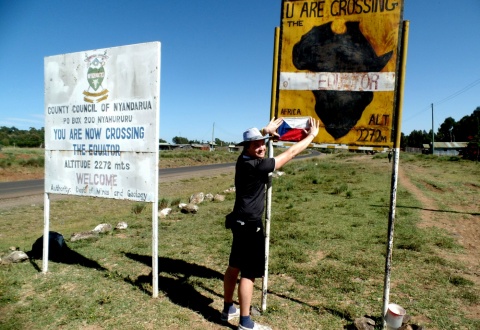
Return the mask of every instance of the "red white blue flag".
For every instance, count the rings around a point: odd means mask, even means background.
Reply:
[[[297,142],[301,140],[306,137],[307,133],[305,131],[309,126],[309,117],[292,117],[288,118],[284,118],[283,122],[280,126],[277,131],[280,136],[279,141],[288,141]]]

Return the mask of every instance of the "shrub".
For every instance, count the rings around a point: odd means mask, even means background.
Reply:
[[[146,204],[144,203],[137,203],[132,206],[132,212],[137,215],[141,213],[142,213],[146,206]]]

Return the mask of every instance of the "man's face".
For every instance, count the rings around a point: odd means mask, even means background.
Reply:
[[[246,150],[246,154],[251,157],[254,158],[264,158],[265,156],[266,148],[265,144],[265,140],[259,140],[255,141],[251,141],[247,149]]]

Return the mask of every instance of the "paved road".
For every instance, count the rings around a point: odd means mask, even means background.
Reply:
[[[44,192],[44,179],[36,179],[38,180],[33,180],[9,182],[0,182],[0,200],[7,199],[43,194]],[[159,176],[160,180],[165,179],[185,176],[186,175],[193,175],[197,176],[208,171],[222,171],[231,169],[232,171],[234,169],[235,163],[225,163],[221,164],[216,164],[186,167],[162,169],[159,170]],[[299,156],[298,159],[321,155],[319,152],[314,151],[308,155]]]
[[[44,194],[44,179],[38,179],[36,180],[32,180],[9,182],[0,182],[0,199],[23,197],[41,194]],[[225,163],[223,164],[217,164],[187,167],[160,169],[159,174],[160,179],[165,178],[176,177],[194,173],[198,175],[204,172],[209,171],[222,170],[230,168],[233,170],[235,165],[234,163]]]

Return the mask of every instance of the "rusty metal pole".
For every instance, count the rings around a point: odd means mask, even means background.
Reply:
[[[384,289],[383,298],[382,323],[383,330],[386,326],[385,317],[388,309],[390,289],[390,280],[392,261],[392,257],[394,230],[396,199],[398,176],[398,170],[400,150],[401,134],[401,126],[403,103],[403,95],[406,71],[406,64],[408,45],[408,37],[409,21],[404,21],[403,25],[402,42],[400,64],[398,90],[396,108],[397,106],[395,125],[395,133],[393,166],[391,182],[391,190],[390,207],[388,229],[388,238],[386,259],[385,266]]]
[[[269,254],[270,236],[271,209],[272,189],[272,173],[270,173],[267,187],[266,202],[265,227],[265,262],[264,275],[262,285],[262,301],[261,308],[265,312],[267,305],[268,277]],[[276,101],[277,78],[278,68],[279,35],[279,28],[275,27],[274,48],[273,69],[272,78],[271,105],[271,114],[273,114]],[[274,154],[273,151],[273,143],[272,139],[269,139],[268,144],[268,157],[272,158]]]

